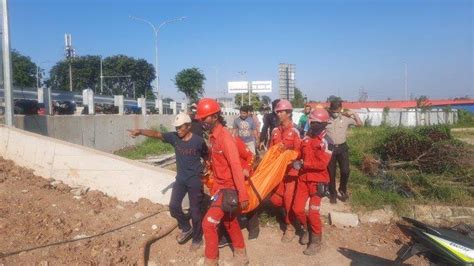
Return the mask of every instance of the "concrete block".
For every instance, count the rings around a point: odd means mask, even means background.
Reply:
[[[360,218],[360,222],[363,223],[369,223],[386,224],[390,224],[391,221],[395,214],[390,210],[387,211],[382,209],[381,210],[377,210],[363,214]]]
[[[330,224],[335,226],[338,227],[357,227],[359,224],[359,220],[357,215],[353,213],[345,213],[333,211],[329,213],[329,220]]]
[[[414,208],[414,216],[416,220],[428,222],[432,222],[433,220],[432,212],[431,210],[431,206],[419,205],[415,205]]]
[[[431,210],[432,216],[435,219],[442,219],[446,220],[452,217],[452,212],[450,207],[448,206],[432,206]]]
[[[472,207],[451,207],[451,210],[454,217],[461,216],[468,216],[472,217],[473,220],[474,218],[474,208]],[[474,225],[474,222],[473,223]]]

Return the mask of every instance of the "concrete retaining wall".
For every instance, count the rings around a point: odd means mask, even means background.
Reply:
[[[171,186],[175,179],[175,172],[151,166],[78,145],[5,126],[0,126],[0,156],[12,160],[20,166],[34,170],[35,174],[47,178],[53,178],[71,186],[82,186],[101,191],[122,201],[136,201],[140,198],[145,198],[159,204],[168,204],[171,192]],[[82,138],[77,133],[76,138]]]
[[[142,137],[133,139],[128,136],[127,129],[140,128],[159,128],[161,125],[169,130],[174,130],[172,123],[175,117],[174,115],[110,115],[56,116],[32,116],[16,115],[14,121],[15,127],[43,135],[107,152],[112,152],[128,146],[132,146],[141,142],[146,138]],[[233,121],[234,116],[229,116],[226,120]]]
[[[128,135],[127,129],[160,127],[162,125],[170,130],[174,116],[170,115],[152,115],[148,116],[138,115],[102,115],[80,116],[32,116],[16,115],[14,123],[16,127],[21,129],[73,143],[96,149],[103,151],[110,152],[129,146],[135,145],[145,139],[143,138],[132,139]]]

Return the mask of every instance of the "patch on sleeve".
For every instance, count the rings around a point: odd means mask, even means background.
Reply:
[[[218,222],[220,221],[216,220],[210,216],[208,218],[207,216],[207,221],[211,223],[216,224],[216,225],[220,223]]]

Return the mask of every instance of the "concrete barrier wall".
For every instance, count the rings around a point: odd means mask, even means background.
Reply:
[[[127,129],[140,128],[159,128],[161,125],[169,130],[174,130],[172,125],[175,115],[110,115],[56,116],[33,116],[15,115],[15,127],[43,135],[107,152],[112,152],[128,146],[132,146],[141,142],[146,138],[142,137],[133,139],[128,136]],[[232,122],[235,116],[228,116],[226,121]]]
[[[34,170],[35,174],[47,178],[53,178],[61,181],[70,186],[82,186],[101,191],[122,201],[136,201],[140,198],[146,198],[156,203],[169,204],[172,183],[175,179],[175,172],[151,166],[78,145],[13,128],[0,125],[0,156],[12,160],[19,165]]]

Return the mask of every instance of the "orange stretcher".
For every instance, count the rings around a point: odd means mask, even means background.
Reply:
[[[241,212],[245,213],[250,212],[257,208],[263,199],[264,199],[281,183],[285,175],[288,165],[297,158],[298,154],[296,151],[290,150],[282,151],[281,147],[275,145],[268,150],[252,176],[245,183],[246,188],[249,196],[249,207]]]
[[[249,207],[241,212],[247,213],[252,211],[258,207],[262,200],[266,198],[279,184],[283,179],[288,166],[298,155],[297,151],[289,150],[283,151],[280,146],[276,145],[268,150],[262,160],[253,174],[249,179],[244,182],[249,196]],[[207,176],[203,177],[203,183],[211,190],[213,183],[212,174]]]

